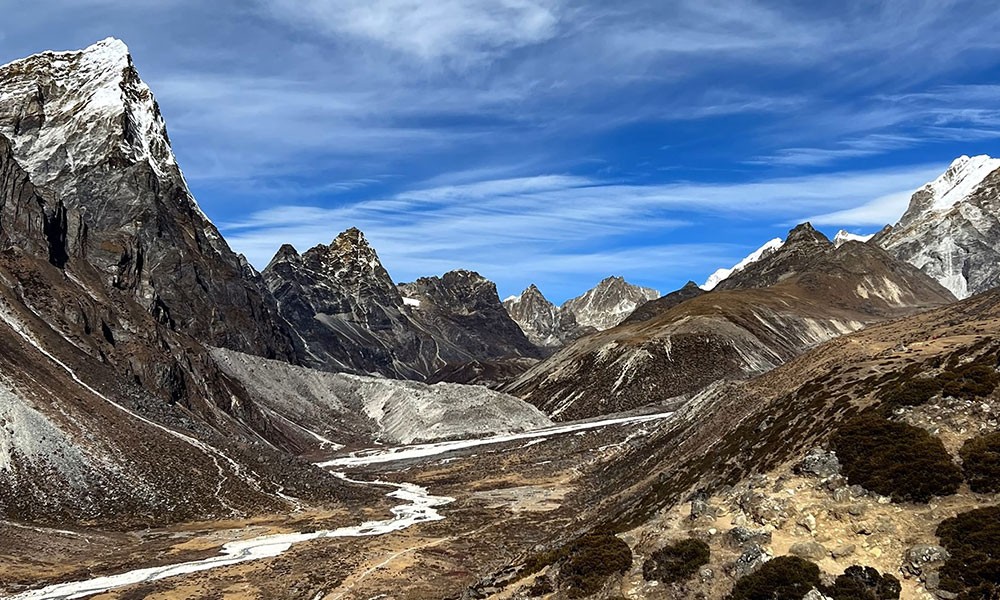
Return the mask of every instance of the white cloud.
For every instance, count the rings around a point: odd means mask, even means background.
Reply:
[[[247,255],[254,264],[262,268],[281,244],[290,242],[301,251],[330,240],[342,230],[355,225],[366,232],[394,276],[404,280],[461,267],[477,269],[512,291],[534,279],[555,281],[575,275],[598,279],[610,273],[626,274],[636,279],[673,276],[698,279],[746,249],[732,249],[722,223],[745,220],[787,223],[791,219],[835,226],[884,225],[898,219],[911,192],[943,171],[948,165],[919,165],[905,168],[827,174],[732,184],[686,183],[639,186],[561,175],[492,180],[411,190],[391,197],[333,207],[279,206],[251,214],[247,219],[220,225],[234,249]]]
[[[895,224],[901,216],[907,207],[914,190],[910,190],[885,195],[855,207],[814,216],[807,219],[815,225],[833,225],[838,227],[871,226],[881,227],[888,224]]]
[[[454,64],[467,65],[492,56],[501,51],[543,42],[557,33],[559,7],[555,3],[531,0],[371,0],[268,0],[265,8],[277,17],[336,36],[348,35],[428,61],[445,59]]]

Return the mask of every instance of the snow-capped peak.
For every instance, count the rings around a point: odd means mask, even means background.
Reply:
[[[842,229],[836,235],[833,240],[835,247],[839,247],[849,241],[855,241],[863,243],[868,242],[875,234],[868,234],[864,235],[851,233]]]
[[[973,157],[965,156],[958,157],[941,176],[932,182],[926,184],[922,190],[930,194],[933,200],[929,210],[940,211],[949,209],[972,193],[988,175],[1000,167],[1000,159],[995,159],[985,154]]]
[[[763,245],[731,268],[721,268],[710,275],[704,284],[700,287],[704,290],[709,291],[713,289],[720,283],[735,273],[758,261],[768,253],[778,249],[784,245],[784,241],[780,238],[774,238]]]
[[[0,68],[0,132],[13,142],[16,158],[38,186],[50,184],[68,169],[72,172],[102,163],[116,153],[136,163],[146,161],[161,176],[177,165],[168,141],[165,124],[149,87],[141,81],[133,66],[128,47],[120,39],[107,38],[81,51],[45,52],[12,62]]]

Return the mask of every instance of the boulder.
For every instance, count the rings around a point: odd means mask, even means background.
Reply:
[[[789,549],[789,553],[804,559],[815,561],[821,560],[825,558],[829,555],[828,551],[823,545],[813,541],[799,542],[792,545]]]

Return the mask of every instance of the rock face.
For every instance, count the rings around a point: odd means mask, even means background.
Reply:
[[[888,255],[875,245],[850,242],[838,248],[806,223],[792,230],[782,245],[720,283],[715,291],[685,300],[647,320],[636,320],[578,340],[528,371],[503,389],[537,405],[554,419],[570,420],[617,412],[693,393],[721,379],[743,379],[769,370],[822,342],[872,323],[955,301],[951,294],[919,270]]]
[[[573,314],[577,323],[583,326],[589,326],[601,331],[617,325],[630,315],[637,307],[660,296],[659,291],[630,284],[621,277],[608,277],[600,282],[597,286],[578,297],[569,300],[562,306],[563,310]]]
[[[359,373],[377,373],[398,378],[423,379],[445,366],[480,360],[496,360],[511,357],[540,357],[540,352],[525,336],[502,307],[494,284],[476,273],[462,270],[397,286],[382,265],[376,253],[359,230],[352,228],[339,235],[329,246],[319,245],[300,255],[290,246],[284,246],[261,274],[277,301],[281,313],[304,342],[300,360],[311,367]]]
[[[597,330],[596,328],[582,326],[577,322],[574,313],[568,310],[561,310],[545,298],[541,291],[533,283],[518,296],[513,296],[504,300],[503,305],[511,317],[534,344],[541,347],[560,347],[572,340]]]
[[[123,43],[110,38],[82,51],[41,54],[0,67],[0,133],[9,143],[13,159],[25,171],[45,205],[45,234],[50,243],[50,262],[60,268],[72,257],[88,261],[100,274],[104,285],[129,295],[162,324],[213,344],[275,358],[291,359],[294,353],[290,335],[276,316],[275,307],[247,262],[233,253],[193,200],[173,155],[162,116],[150,89],[142,82]]]
[[[938,281],[960,299],[1000,285],[1000,160],[984,156],[969,157],[963,156],[954,161],[943,175],[914,193],[907,210],[896,225],[878,234],[873,241],[895,256],[914,265]]]

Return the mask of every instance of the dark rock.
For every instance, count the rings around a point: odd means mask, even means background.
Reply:
[[[466,363],[496,361],[518,357],[539,358],[542,353],[530,342],[501,305],[494,285],[476,273],[458,270],[438,278],[423,278],[411,284],[396,285],[363,234],[354,227],[340,234],[330,245],[319,245],[300,255],[290,245],[282,248],[262,273],[270,291],[279,302],[280,312],[304,341],[298,359],[310,366],[327,370],[376,373],[399,378],[424,379],[450,364],[451,382]]]
[[[739,549],[743,549],[750,545],[761,546],[765,546],[771,543],[771,533],[764,530],[754,530],[743,527],[735,527],[727,532],[725,536],[725,542],[728,546]]]

